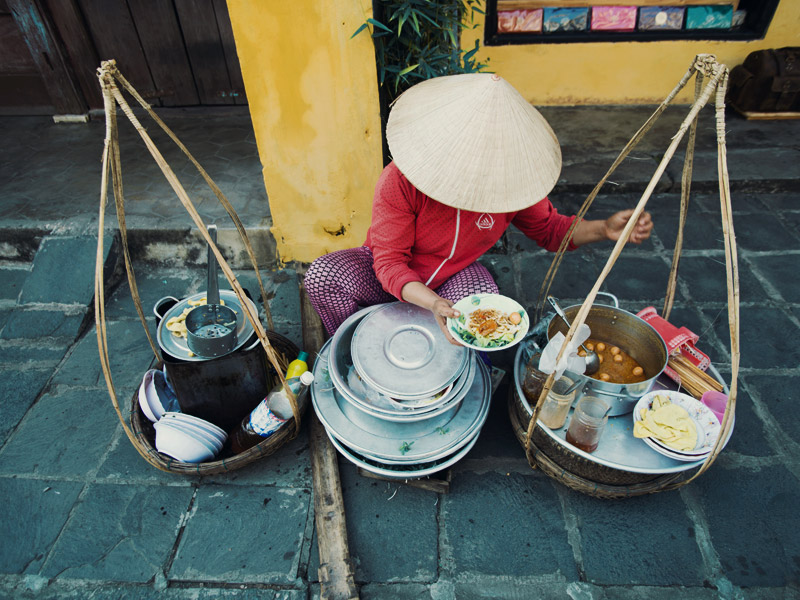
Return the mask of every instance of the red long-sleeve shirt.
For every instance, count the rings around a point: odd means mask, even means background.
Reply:
[[[556,251],[575,217],[560,215],[547,198],[521,211],[506,213],[480,213],[456,209],[437,202],[416,189],[405,177],[394,164],[390,163],[383,171],[377,183],[373,202],[372,219],[365,243],[373,252],[375,272],[384,289],[399,299],[404,285],[417,280],[435,290],[450,277],[472,263],[492,247],[512,223],[541,247],[551,251]]]

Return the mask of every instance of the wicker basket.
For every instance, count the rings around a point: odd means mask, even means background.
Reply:
[[[149,462],[161,470],[186,475],[210,475],[235,470],[271,454],[295,437],[295,430],[293,417],[275,433],[255,446],[238,454],[231,454],[228,443],[223,449],[221,458],[215,461],[195,464],[178,461],[158,452],[155,448],[155,430],[151,421],[145,417],[139,405],[137,390],[132,397],[130,422],[134,435],[132,442],[140,454],[147,457]],[[267,334],[271,344],[276,351],[284,355],[288,360],[292,360],[298,356],[300,350],[289,339],[269,330]],[[299,406],[302,417],[308,404],[307,400]]]
[[[629,218],[600,274],[574,317],[556,361],[558,364],[578,329],[584,324],[597,295],[631,235],[657,183],[684,137],[688,132],[681,184],[681,200],[678,232],[661,317],[668,319],[676,294],[678,269],[683,243],[683,232],[689,206],[693,158],[698,116],[711,97],[715,96],[715,108],[720,202],[727,282],[728,318],[731,342],[731,376],[727,407],[722,423],[722,429],[708,457],[698,468],[645,480],[641,474],[623,472],[596,464],[556,445],[538,426],[538,415],[556,377],[553,372],[545,380],[530,418],[518,398],[509,397],[509,413],[516,434],[525,449],[529,464],[574,489],[590,495],[607,498],[618,498],[674,489],[690,482],[710,467],[721,451],[733,425],[735,411],[740,354],[739,345],[739,284],[737,258],[726,156],[725,129],[725,94],[728,78],[728,68],[718,63],[713,55],[699,54],[678,84],[623,149],[617,158],[586,199],[561,244],[544,279],[536,308],[536,320],[541,319],[547,295],[574,232],[608,178],[653,125],[662,113],[691,78],[695,76],[695,100],[677,133],[673,137],[654,174]],[[516,396],[516,390],[511,385],[511,393]]]
[[[570,451],[550,438],[538,425],[530,443],[529,461],[548,475],[560,481],[572,489],[597,497],[606,498],[620,498],[646,494],[662,491],[684,477],[684,473],[674,473],[659,475],[637,473],[611,468],[588,460]],[[524,449],[530,417],[527,413],[513,386],[509,386],[508,410],[513,431]]]

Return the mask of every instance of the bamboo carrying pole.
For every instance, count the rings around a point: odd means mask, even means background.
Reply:
[[[265,352],[268,360],[276,371],[281,383],[285,385],[286,362],[275,352],[257,315],[253,313],[242,288],[228,263],[208,234],[206,226],[179,180],[137,118],[118,87],[117,82],[134,98],[180,148],[199,171],[233,221],[245,246],[257,278],[269,327],[273,327],[272,318],[252,245],[240,220],[232,206],[218,187],[174,134],[119,72],[114,60],[102,62],[97,74],[103,92],[106,126],[102,164],[98,234],[95,274],[95,317],[100,361],[112,403],[126,434],[141,456],[152,465],[164,470],[161,464],[136,443],[135,436],[123,417],[112,378],[109,358],[104,303],[103,261],[104,251],[103,245],[104,219],[107,203],[107,191],[110,172],[127,276],[136,310],[156,359],[160,359],[159,352],[149,332],[137,287],[129,250],[125,217],[121,166],[116,111],[117,104],[140,135],[150,153],[196,226],[199,233],[211,249]],[[300,430],[300,413],[295,395],[287,388],[295,424],[294,435]]]
[[[688,205],[695,137],[698,114],[715,93],[715,107],[718,174],[726,264],[728,315],[731,346],[731,382],[729,388],[729,397],[720,433],[712,450],[698,470],[687,479],[670,484],[665,489],[673,489],[690,482],[705,471],[716,459],[730,432],[735,411],[740,354],[739,345],[739,287],[737,257],[731,210],[729,179],[727,168],[725,134],[724,101],[728,78],[728,68],[717,62],[713,55],[699,54],[679,83],[627,144],[605,175],[588,196],[557,253],[544,280],[537,305],[537,319],[541,317],[545,299],[578,221],[583,217],[602,186],[611,174],[650,128],[667,106],[692,77],[696,75],[695,100],[669,146],[615,245],[601,273],[574,318],[556,360],[560,361],[579,327],[584,324],[597,294],[628,240],[652,193],[686,132],[690,131],[682,178],[681,209],[677,239],[665,297],[664,318],[668,316],[674,296]],[[546,379],[526,431],[526,454],[532,467],[536,467],[537,457],[531,442],[542,405],[553,384],[554,372]]]

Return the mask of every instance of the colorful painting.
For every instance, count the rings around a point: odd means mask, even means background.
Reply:
[[[587,29],[589,8],[544,8],[544,13],[543,28],[546,33],[556,32],[560,32],[583,31]]]
[[[507,11],[502,11],[498,12],[498,22],[497,29],[498,33],[542,33],[543,9],[539,9]]]
[[[638,29],[643,31],[650,30],[678,30],[682,29],[685,11],[683,7],[657,7],[643,7],[639,9]]]
[[[633,31],[636,26],[637,8],[634,6],[598,6],[592,8],[591,21],[591,30],[617,31]]]
[[[732,5],[715,5],[713,6],[693,6],[687,8],[686,19],[686,29],[730,29],[732,24],[733,10]]]

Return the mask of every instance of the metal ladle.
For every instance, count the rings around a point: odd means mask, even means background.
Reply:
[[[587,349],[583,344],[579,344],[586,354],[585,359],[586,366],[585,371],[585,375],[591,375],[597,372],[600,366],[600,358],[594,351]],[[557,314],[564,322],[568,328],[572,327],[564,312],[556,299],[552,296],[548,296],[547,299],[553,307]]]

